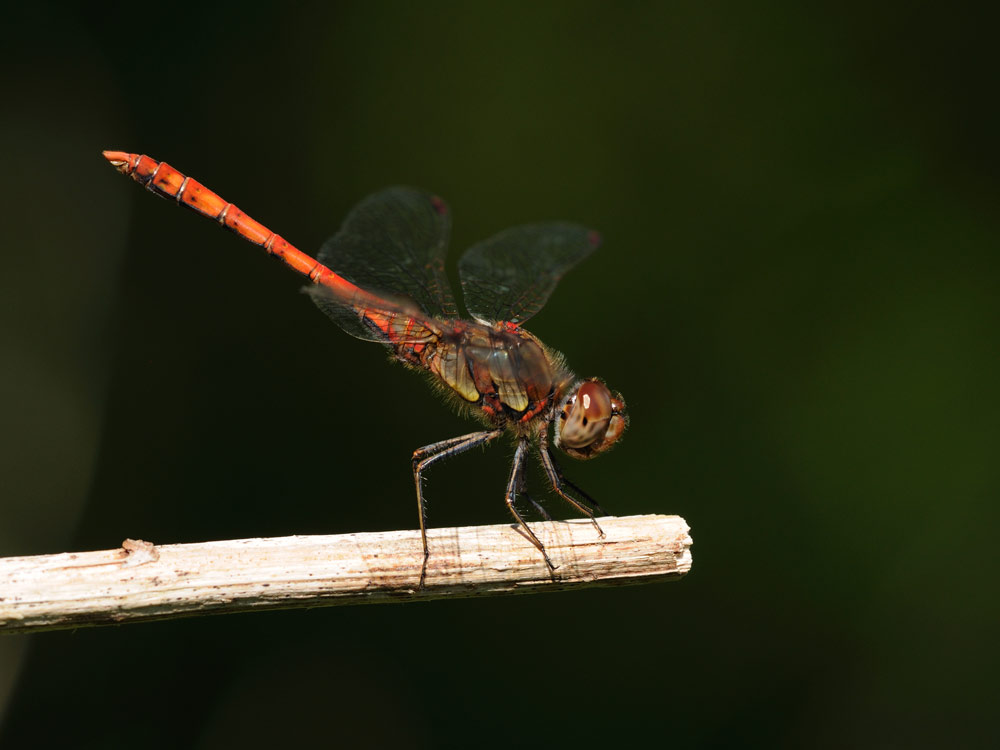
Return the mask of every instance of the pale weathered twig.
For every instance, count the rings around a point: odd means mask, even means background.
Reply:
[[[681,578],[692,566],[687,522],[676,516],[650,515],[599,519],[606,536],[602,540],[588,521],[532,523],[532,527],[546,547],[557,569],[553,577],[535,548],[508,525],[428,530],[431,551],[424,588],[419,588],[422,556],[419,531],[252,539],[158,546],[128,539],[120,549],[0,559],[0,634],[259,609],[385,602],[542,591],[600,585],[632,584]]]

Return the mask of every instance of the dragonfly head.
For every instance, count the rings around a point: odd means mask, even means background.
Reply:
[[[555,444],[569,456],[580,459],[590,459],[612,447],[624,432],[627,422],[625,403],[620,394],[611,392],[603,382],[595,378],[577,382],[560,405],[555,432]]]

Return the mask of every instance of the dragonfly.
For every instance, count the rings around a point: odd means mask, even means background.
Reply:
[[[350,336],[387,346],[391,357],[408,368],[425,373],[433,386],[462,413],[478,418],[484,429],[423,446],[412,453],[412,467],[423,552],[421,585],[425,579],[429,554],[423,474],[432,465],[510,434],[516,444],[504,499],[517,527],[541,555],[553,578],[557,567],[515,503],[520,496],[549,521],[551,516],[526,492],[526,460],[532,451],[538,456],[552,491],[591,521],[603,539],[596,514],[607,515],[592,497],[563,475],[551,445],[574,459],[591,459],[607,451],[623,436],[628,420],[624,399],[597,377],[578,378],[569,370],[564,357],[522,327],[546,302],[564,273],[599,247],[600,234],[581,226],[563,221],[515,226],[467,249],[458,264],[464,303],[471,318],[460,318],[444,267],[452,221],[447,204],[438,196],[409,187],[392,187],[367,197],[352,209],[338,232],[312,258],[192,178],[149,156],[110,150],[102,154],[118,170],[152,192],[211,219],[269,253],[312,283],[306,290],[316,305]]]

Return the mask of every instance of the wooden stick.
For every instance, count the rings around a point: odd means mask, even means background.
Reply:
[[[687,522],[676,516],[650,515],[599,519],[606,536],[601,540],[589,520],[536,523],[531,524],[557,567],[553,577],[535,548],[510,525],[429,529],[430,555],[424,589],[419,589],[422,555],[419,531],[248,539],[162,546],[127,539],[119,549],[0,559],[0,633],[15,633],[248,610],[424,600],[642,583],[681,578],[692,566]]]

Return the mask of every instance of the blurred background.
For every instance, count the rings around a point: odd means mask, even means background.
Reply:
[[[691,747],[996,747],[1000,611],[997,594],[998,460],[997,344],[1000,165],[995,20],[947,7],[901,4],[581,3],[242,3],[158,6],[119,2],[37,4],[5,9],[6,41],[0,53],[0,191],[5,239],[0,285],[0,556],[111,548],[130,536],[160,543],[414,528],[410,451],[472,428],[378,348],[343,335],[299,291],[303,282],[256,249],[139,189],[104,163],[102,148],[145,152],[195,177],[306,251],[317,248],[361,197],[387,184],[414,184],[442,194],[453,208],[453,253],[509,225],[552,218],[582,222],[603,232],[603,249],[569,275],[530,327],[584,375],[600,375],[626,396],[633,421],[621,448],[566,472],[616,514],[673,513],[687,518],[695,541],[693,572],[680,583],[519,597],[213,617],[0,639],[0,747],[105,747],[136,737],[147,747],[314,745],[423,747],[611,741]],[[507,522],[502,495],[511,449],[505,445],[436,467],[427,482],[431,526]],[[550,497],[557,518],[572,513]]]

